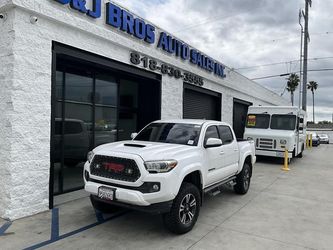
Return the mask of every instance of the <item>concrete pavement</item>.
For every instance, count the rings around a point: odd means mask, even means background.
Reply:
[[[21,249],[33,246],[45,249],[217,249],[332,249],[333,243],[333,145],[322,145],[306,151],[303,158],[293,160],[290,166],[291,171],[287,172],[280,171],[282,164],[267,158],[259,161],[256,165],[249,192],[244,196],[236,195],[233,191],[226,187],[224,192],[214,197],[208,197],[203,206],[196,226],[191,232],[180,236],[169,233],[164,227],[160,216],[153,216],[138,212],[122,210],[112,215],[103,215],[104,219],[97,215],[91,206],[88,198],[82,198],[59,206],[56,210],[15,221],[0,238],[0,249]],[[6,222],[0,219],[0,228]],[[58,217],[59,226],[57,231],[57,221],[53,218]],[[36,245],[41,242],[45,244]]]

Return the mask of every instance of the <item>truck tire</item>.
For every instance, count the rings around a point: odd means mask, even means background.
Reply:
[[[198,189],[194,184],[184,182],[181,186],[180,190],[173,202],[170,212],[163,215],[164,223],[167,229],[174,233],[179,234],[183,234],[189,232],[194,226],[196,222],[199,215],[201,202],[200,199],[200,194]]]
[[[115,212],[119,210],[119,207],[114,206],[100,201],[96,199],[96,196],[92,195],[90,195],[90,197],[91,203],[94,208],[95,209],[103,213],[111,213]]]
[[[236,177],[236,185],[234,185],[234,191],[238,194],[246,194],[248,190],[250,185],[251,175],[251,170],[249,164],[245,162],[242,170]]]

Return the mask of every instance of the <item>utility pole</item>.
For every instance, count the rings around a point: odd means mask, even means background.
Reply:
[[[300,8],[299,13],[299,24],[301,28],[301,38],[300,55],[300,70],[299,77],[300,81],[299,86],[299,103],[298,108],[300,109],[302,105],[301,106],[302,102],[302,61],[303,57],[302,53],[303,47],[303,33],[302,16],[302,11]]]
[[[303,13],[305,21],[304,34],[304,52],[303,71],[303,86],[302,105],[302,109],[306,111],[307,107],[307,67],[308,49],[309,35],[308,26],[309,4],[311,8],[312,2],[312,0],[305,0],[305,14]]]

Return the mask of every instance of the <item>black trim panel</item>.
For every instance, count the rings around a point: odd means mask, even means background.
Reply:
[[[141,185],[142,186],[137,187],[129,186],[118,184],[107,182],[95,179],[90,177],[88,181],[90,181],[96,183],[113,187],[116,187],[126,189],[138,191],[142,193],[151,193],[153,192],[149,192],[149,182],[146,182]],[[152,181],[151,183],[153,183]]]
[[[133,205],[116,201],[109,201],[101,199],[94,195],[91,195],[92,199],[96,200],[97,201],[106,203],[112,205],[125,208],[131,209],[135,210],[149,213],[154,214],[162,214],[167,213],[170,211],[173,201],[173,200],[165,202],[158,203],[152,204],[148,206],[143,206]]]

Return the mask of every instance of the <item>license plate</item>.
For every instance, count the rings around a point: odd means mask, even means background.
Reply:
[[[99,187],[98,192],[98,197],[105,200],[114,200],[115,198],[115,189],[112,189],[108,187]]]
[[[279,157],[284,157],[284,152],[276,152],[276,156]]]

